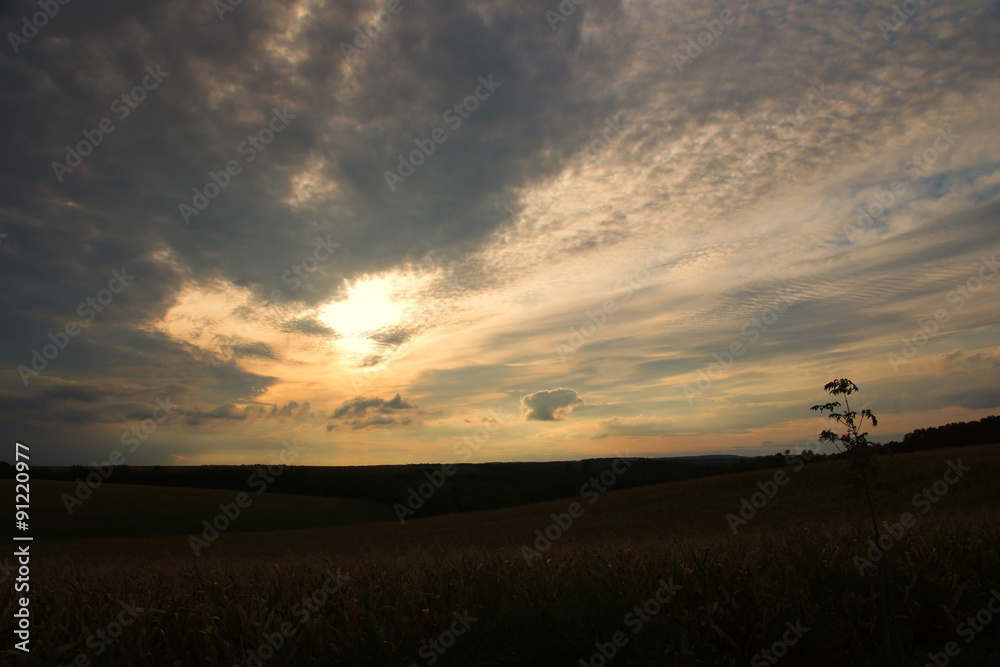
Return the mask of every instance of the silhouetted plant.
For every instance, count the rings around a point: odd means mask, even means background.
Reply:
[[[841,378],[825,384],[824,389],[833,396],[844,396],[844,410],[838,411],[842,405],[837,401],[811,406],[811,411],[829,412],[828,417],[847,427],[847,433],[840,434],[828,429],[819,433],[819,440],[833,443],[846,453],[855,480],[862,488],[872,521],[876,545],[881,545],[879,527],[872,499],[869,478],[874,471],[874,462],[877,455],[877,448],[867,440],[868,432],[863,430],[866,418],[873,427],[877,427],[877,418],[869,409],[858,412],[850,408],[848,396],[860,390],[855,383],[846,378]],[[893,638],[898,649],[899,643],[891,601],[888,595],[888,556],[884,551],[878,563],[880,610],[887,660],[889,665],[894,664]],[[899,660],[902,665],[902,656],[900,652]]]
[[[874,463],[877,453],[875,446],[867,440],[868,432],[861,431],[867,418],[873,427],[877,427],[877,418],[868,408],[859,412],[850,409],[848,396],[860,390],[850,379],[842,378],[828,383],[823,388],[833,396],[844,395],[844,412],[837,412],[841,405],[839,401],[812,406],[810,410],[830,413],[829,418],[847,426],[847,433],[840,434],[828,429],[819,433],[819,440],[832,443],[846,453],[856,480],[863,489],[875,530],[879,531],[870,492],[869,477],[874,471]]]

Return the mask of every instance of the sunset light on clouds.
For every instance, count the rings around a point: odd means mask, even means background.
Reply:
[[[67,4],[37,36],[0,54],[3,117],[20,130],[5,132],[0,215],[0,273],[3,277],[0,424],[10,440],[32,441],[38,464],[65,465],[103,460],[164,399],[178,408],[127,460],[128,464],[260,463],[293,437],[304,446],[300,464],[347,465],[454,461],[454,443],[480,434],[473,461],[565,460],[616,455],[761,454],[803,445],[823,427],[807,407],[824,400],[823,384],[847,376],[863,389],[858,399],[880,415],[876,437],[887,441],[915,428],[982,418],[1000,408],[1000,132],[1000,3],[922,1],[899,22],[890,3],[655,2],[588,0],[564,16],[557,3],[404,1],[371,39],[358,38],[384,7],[380,3],[247,2],[219,15],[209,2],[101,3],[93,8]],[[3,33],[20,30],[20,15],[6,14]]]

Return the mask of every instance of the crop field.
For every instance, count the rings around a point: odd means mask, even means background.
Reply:
[[[9,534],[0,555],[0,667],[1000,667],[1000,0],[796,1],[704,0],[25,0],[2,3],[0,221],[0,509]]]
[[[691,480],[510,508],[398,522],[387,505],[296,496],[252,495],[252,503],[195,554],[190,540],[237,495],[229,491],[103,485],[69,516],[60,497],[75,487],[65,482],[33,483],[36,534],[31,561],[33,649],[30,661],[11,651],[0,658],[7,664],[70,665],[595,665],[888,665],[882,650],[876,561],[888,558],[890,597],[905,664],[1000,665],[1000,613],[1000,548],[1000,446],[930,450],[879,459],[873,499],[886,538],[884,556],[872,543],[871,519],[842,462],[826,462]],[[0,596],[4,637],[13,635],[13,592],[5,585]],[[4,493],[13,494],[12,480],[3,480]],[[3,576],[17,576],[9,560]]]

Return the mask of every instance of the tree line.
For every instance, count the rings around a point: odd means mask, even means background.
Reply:
[[[615,458],[557,462],[496,463],[456,464],[457,471],[421,505],[416,517],[459,512],[502,508],[580,495],[580,488],[609,468]],[[416,489],[442,468],[440,463],[372,466],[280,466],[282,471],[267,488],[267,492],[367,500],[390,505],[405,503],[412,489]],[[627,474],[621,475],[615,485],[615,490],[734,472],[775,468],[788,465],[790,453],[786,452],[754,457],[669,459],[635,458]],[[248,479],[266,465],[151,466],[113,466],[105,482],[179,487],[248,490]],[[1000,416],[992,416],[973,422],[950,423],[939,427],[919,429],[906,434],[902,441],[870,445],[879,453],[900,453],[939,448],[1000,443]],[[75,482],[94,472],[94,467],[77,465],[66,468],[33,467],[32,478]],[[844,458],[844,453],[804,455],[809,463]],[[0,478],[14,478],[14,466],[0,461]]]

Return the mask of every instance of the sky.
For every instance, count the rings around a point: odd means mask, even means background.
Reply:
[[[576,459],[619,455],[759,454],[806,446],[825,425],[808,407],[828,400],[822,385],[845,376],[861,387],[852,406],[878,415],[877,438],[1000,412],[1000,132],[1000,1],[800,2],[659,0],[437,1],[68,2],[6,2],[2,11],[0,214],[0,428],[8,461],[15,441],[29,444],[36,464],[93,464],[116,456],[129,465],[268,463],[294,440],[298,465],[340,465]]]

